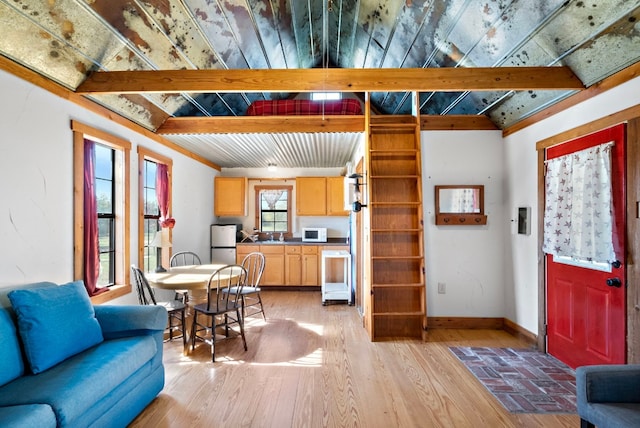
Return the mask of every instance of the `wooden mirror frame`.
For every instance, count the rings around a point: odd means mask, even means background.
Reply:
[[[435,199],[436,221],[436,225],[449,225],[463,226],[486,225],[487,221],[487,217],[484,213],[484,185],[437,185],[435,188]],[[440,201],[440,191],[448,189],[473,189],[479,191],[479,213],[459,213],[441,212]]]

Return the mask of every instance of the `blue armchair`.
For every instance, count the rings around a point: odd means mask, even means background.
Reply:
[[[602,428],[640,427],[640,365],[598,365],[578,367],[576,371],[577,408],[581,421],[581,428],[592,428],[596,426]]]

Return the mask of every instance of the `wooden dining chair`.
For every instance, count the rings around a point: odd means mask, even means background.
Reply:
[[[201,260],[197,254],[191,251],[181,251],[181,252],[174,253],[170,259],[170,267],[178,266],[193,265],[198,265],[202,264]]]
[[[191,348],[193,352],[197,339],[211,345],[212,361],[215,362],[216,343],[222,339],[228,339],[240,335],[242,339],[245,352],[247,347],[244,329],[244,321],[241,311],[241,291],[247,279],[247,271],[242,265],[227,265],[215,271],[210,277],[207,286],[207,301],[193,306],[194,315],[191,334]],[[224,334],[219,340],[217,330],[222,330]],[[223,290],[233,288],[234,292],[223,292]],[[231,328],[237,324],[239,328],[239,332]]]
[[[149,284],[143,272],[136,265],[131,265],[132,276],[135,282],[138,295],[138,300],[141,305],[158,305],[166,308],[168,315],[168,341],[172,341],[175,338],[182,337],[183,341],[183,347],[186,351],[187,344],[186,339],[185,319],[186,305],[182,300],[174,299],[175,300],[161,301],[157,300],[153,289]],[[179,332],[174,336],[174,332]]]
[[[261,313],[264,321],[266,318],[260,293],[260,282],[265,266],[265,257],[263,253],[259,252],[251,252],[245,256],[241,264],[247,270],[247,279],[246,283],[240,292],[241,302],[242,317],[253,316]],[[222,292],[228,292],[233,293],[237,292],[234,286]]]
[[[197,254],[191,251],[182,251],[180,252],[174,253],[170,259],[170,267],[180,266],[197,265],[201,265],[201,260]],[[189,296],[188,290],[176,290],[176,297],[180,297],[185,304],[187,304]]]

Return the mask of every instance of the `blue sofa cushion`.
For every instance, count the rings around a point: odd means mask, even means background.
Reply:
[[[57,416],[59,426],[73,426],[94,406],[98,406],[103,399],[135,373],[144,378],[150,374],[157,368],[151,362],[158,351],[156,340],[151,336],[142,336],[109,340],[69,358],[57,365],[37,375],[26,375],[0,387],[0,406],[11,404],[49,403]]]
[[[102,331],[95,315],[94,310],[82,281],[76,281],[59,286],[30,289],[19,289],[11,291],[8,295],[18,320],[18,330],[23,343],[25,352],[31,371],[35,374],[42,372],[64,360],[103,341]]]
[[[0,308],[0,362],[0,386],[23,375],[24,373],[24,365],[21,353],[20,346],[15,326],[10,314],[7,310]]]
[[[54,412],[50,406],[46,404],[34,404],[32,405],[20,405],[4,407],[0,407],[0,427],[7,428],[21,428],[28,427],[49,428],[47,427],[55,428],[57,424]]]
[[[604,404],[598,403],[587,404],[589,416],[588,420],[598,427],[617,428],[621,428],[636,427],[640,426],[640,403],[608,403]]]

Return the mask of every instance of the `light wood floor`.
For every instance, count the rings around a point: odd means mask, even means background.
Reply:
[[[502,331],[482,330],[430,330],[428,341],[406,340],[371,343],[368,338],[356,309],[345,304],[322,306],[320,292],[263,291],[267,321],[256,318],[248,319],[246,333],[249,351],[244,352],[239,338],[218,345],[215,364],[211,362],[210,348],[203,344],[187,357],[183,355],[180,340],[165,344],[166,386],[160,394],[130,426],[138,427],[461,427],[578,427],[580,422],[576,415],[509,414],[448,350],[449,346],[523,347],[524,343]]]

